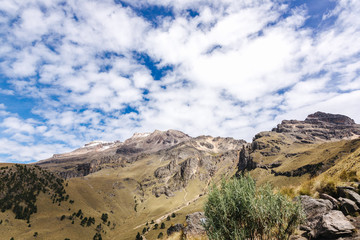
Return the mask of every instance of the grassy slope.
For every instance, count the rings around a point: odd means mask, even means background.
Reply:
[[[352,154],[353,149],[359,148],[359,139],[353,140],[346,140],[331,142],[311,144],[295,143],[291,144],[292,140],[285,135],[270,132],[269,135],[260,139],[261,141],[270,145],[269,147],[261,150],[256,150],[253,155],[255,162],[263,164],[268,164],[276,162],[280,162],[281,166],[274,168],[275,171],[280,172],[284,172],[294,170],[309,164],[316,164],[322,162],[325,164],[331,164],[332,160],[341,170],[343,163],[339,164],[343,159]],[[257,168],[251,172],[252,176],[256,178],[260,184],[268,182],[277,187],[290,186],[297,186],[311,177],[307,174],[297,177],[276,176],[269,170]],[[281,150],[274,156],[263,156],[260,152],[269,151],[270,147],[279,146]]]
[[[159,225],[165,221],[166,229],[162,229],[152,230],[145,235],[147,239],[156,239],[161,231],[166,237],[166,230],[171,224],[185,223],[185,216],[189,213],[201,210],[206,196],[198,198],[200,193],[207,191],[207,184],[196,179],[191,181],[185,190],[177,192],[175,196],[170,198],[163,195],[157,199],[151,192],[152,187],[145,189],[143,193],[138,188],[139,182],[146,178],[154,179],[153,174],[158,166],[166,165],[169,161],[163,162],[152,155],[147,158],[129,165],[125,168],[105,169],[83,178],[70,179],[66,191],[75,202],[74,204],[64,203],[60,206],[54,205],[46,195],[40,194],[38,202],[38,211],[31,219],[31,228],[29,228],[24,220],[15,220],[12,212],[0,213],[0,219],[5,220],[0,227],[3,239],[10,239],[13,235],[17,239],[33,239],[34,231],[39,233],[37,239],[63,239],[67,237],[71,239],[92,239],[95,233],[95,227],[100,221],[101,213],[109,213],[110,227],[104,226],[103,239],[134,239],[138,231],[140,234],[148,221],[148,228],[153,229],[154,224],[150,224],[151,220],[155,220]],[[313,144],[298,144],[288,145],[286,137],[282,142],[280,152],[275,156],[265,157],[257,153],[256,161],[266,164],[278,161],[284,163],[275,171],[289,171],[305,165],[328,161],[334,158],[336,165],[314,179],[318,181],[329,177],[340,180],[341,172],[352,170],[360,173],[360,139],[355,140]],[[257,169],[250,172],[260,183],[269,182],[278,187],[287,186],[298,186],[310,178],[308,174],[298,177],[275,176],[265,169]],[[92,216],[96,218],[96,224],[90,227],[80,227],[80,220],[76,218],[74,226],[68,218],[60,222],[59,218],[64,214],[69,214],[81,208],[86,216]],[[234,166],[228,171],[230,166],[225,164],[219,167],[220,173],[212,180],[217,182],[226,171],[230,175],[236,172]],[[166,217],[176,210],[176,217],[166,222]],[[269,136],[268,141],[273,145],[278,144],[270,140],[277,140],[278,136]],[[297,155],[285,157],[290,153],[297,153]],[[137,204],[137,211],[134,210],[136,200]],[[0,163],[0,167],[5,165]],[[6,218],[10,222],[5,222]]]

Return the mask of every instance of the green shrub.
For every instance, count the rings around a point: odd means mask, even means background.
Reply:
[[[204,207],[206,219],[205,228],[210,240],[221,240],[232,239],[236,240],[245,239],[287,239],[295,230],[305,217],[299,203],[289,201],[286,197],[279,193],[274,193],[269,185],[257,188],[254,180],[250,176],[244,177],[242,176],[237,179],[232,179],[227,182],[223,181],[220,188],[214,186],[208,195],[208,199]]]
[[[94,237],[93,235],[93,240],[102,240],[102,237],[100,233],[95,233]]]

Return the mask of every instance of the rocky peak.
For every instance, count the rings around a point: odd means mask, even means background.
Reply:
[[[127,139],[124,143],[120,148],[124,148],[128,149],[132,148],[137,150],[134,152],[153,152],[167,148],[175,145],[192,138],[190,136],[180,131],[174,130],[170,130],[164,131],[156,130],[151,133],[138,133],[134,134],[131,138]]]
[[[304,121],[292,120],[284,120],[279,124],[271,131],[288,134],[294,137],[301,142],[310,143],[319,140],[324,141],[334,140],[355,138],[360,136],[360,125],[355,123],[354,120],[346,116],[338,114],[332,114],[322,112],[318,112],[309,115]]]
[[[333,124],[346,125],[354,125],[355,123],[356,122],[352,119],[344,115],[337,114],[333,114],[321,112],[316,112],[316,113],[308,115],[308,116],[305,120],[306,123],[315,124],[317,124],[321,122]]]

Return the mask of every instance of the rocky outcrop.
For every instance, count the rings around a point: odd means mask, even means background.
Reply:
[[[346,198],[341,198],[340,196],[339,200],[340,204],[340,210],[346,215],[354,215],[357,211],[358,213],[359,209],[355,202],[351,200]]]
[[[352,119],[346,116],[338,114],[332,114],[321,112],[316,112],[316,113],[308,115],[304,122],[312,124],[315,124],[328,123],[340,125],[354,125],[355,123],[356,122]]]
[[[356,137],[360,136],[360,125],[355,123],[354,120],[346,116],[338,114],[332,114],[322,112],[318,112],[309,115],[304,121],[292,120],[285,120],[280,123],[277,127],[271,130],[280,133],[286,133],[291,135],[296,138],[298,142],[311,143],[319,140],[324,141],[335,139],[340,139]]]
[[[252,157],[251,154],[252,149],[250,145],[246,146],[243,146],[239,154],[238,170],[239,172],[243,172],[246,170],[250,171],[251,170],[256,168],[257,166]]]
[[[185,239],[200,239],[201,236],[205,236],[206,234],[204,226],[206,220],[205,216],[203,212],[196,212],[186,216],[186,226],[183,231],[185,236]]]
[[[335,198],[329,195],[324,193],[320,193],[319,196],[322,199],[328,200],[332,203],[334,207],[332,208],[337,208],[335,209],[339,208],[340,204],[339,200],[338,200]]]
[[[355,190],[354,188],[344,187],[338,187],[337,189],[340,196],[347,198],[348,198],[354,201],[359,208],[360,206],[360,195],[353,190]]]
[[[323,239],[331,239],[352,235],[354,232],[355,228],[351,223],[344,215],[341,211],[333,210],[323,216],[319,222],[314,230],[313,236],[314,238]]]
[[[160,197],[162,193],[168,196],[173,196],[173,192],[180,190],[184,188],[188,185],[189,181],[197,177],[201,178],[202,182],[206,180],[211,176],[211,170],[214,166],[215,159],[204,157],[197,157],[193,157],[183,161],[179,164],[174,158],[168,165],[159,168],[154,172],[154,176],[159,179],[159,182],[165,178],[165,186],[153,188],[153,193],[156,197]],[[198,173],[198,168],[202,168],[208,170],[204,173]],[[208,159],[208,162],[204,163],[204,159]],[[199,162],[199,158],[203,159]]]
[[[305,223],[301,227],[301,229],[306,231],[306,236],[311,239],[335,239],[341,237],[348,237],[354,234],[355,228],[354,226],[344,214],[351,214],[359,210],[356,205],[352,200],[342,198],[336,199],[324,194],[321,196],[328,199],[315,199],[311,197],[307,196],[300,196],[298,199],[300,200],[306,215],[306,219]],[[336,211],[337,205],[332,203],[339,203],[341,211],[337,210]]]
[[[316,227],[318,223],[321,219],[323,215],[327,214],[329,211],[333,209],[333,205],[330,200],[319,199],[315,199],[309,196],[304,195],[299,197],[299,199],[305,212],[306,216],[306,222],[302,227],[302,229],[310,231]]]
[[[298,177],[308,174],[312,177],[319,175],[334,166],[339,159],[345,154],[341,151],[330,155],[330,151],[326,148],[324,155],[329,154],[329,158],[325,158],[321,161],[316,161],[316,155],[313,159],[310,157],[305,161],[299,161],[305,156],[318,154],[312,150],[312,144],[331,142],[343,139],[351,139],[356,142],[356,138],[360,136],[360,125],[355,123],[352,119],[346,116],[337,114],[330,114],[321,112],[317,112],[308,116],[304,121],[292,120],[285,120],[270,132],[261,132],[255,135],[251,144],[244,146],[239,155],[238,174],[258,168],[266,169],[275,176]],[[293,161],[301,164],[294,164],[294,168],[288,165],[282,166],[286,161]],[[301,146],[306,143],[308,146]],[[300,148],[302,151],[295,151]]]

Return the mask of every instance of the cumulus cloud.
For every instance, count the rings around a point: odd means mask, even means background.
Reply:
[[[78,147],[94,139],[110,140],[125,139],[137,131],[165,130],[171,128],[181,130],[193,136],[204,134],[228,136],[250,140],[256,132],[270,129],[284,118],[304,119],[308,114],[318,110],[346,114],[360,122],[357,103],[360,99],[359,59],[360,53],[360,3],[355,0],[339,0],[334,8],[323,12],[319,27],[310,26],[306,22],[312,17],[306,6],[291,7],[283,2],[267,0],[261,1],[205,0],[187,1],[150,0],[144,1],[41,1],[14,1],[0,4],[1,18],[0,73],[7,84],[0,85],[0,94],[9,97],[0,104],[0,142],[7,145],[0,153],[7,161],[26,161],[37,160]],[[10,97],[31,99],[32,103],[26,113],[6,107],[12,105]]]

